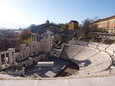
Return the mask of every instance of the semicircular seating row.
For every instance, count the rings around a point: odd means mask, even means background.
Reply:
[[[93,42],[92,42],[88,44],[88,46],[97,48],[98,49],[106,52],[111,56],[113,57],[111,58],[115,60],[115,43],[108,45],[110,44],[106,44],[102,43],[98,45],[97,43]],[[98,47],[95,46],[99,45],[98,46]]]
[[[77,45],[65,45],[62,50],[62,54],[61,52],[60,58],[73,61],[75,63],[79,65],[80,69],[78,73],[78,74],[82,75],[83,74],[87,75],[94,74],[98,72],[100,72],[107,69],[111,66],[112,62],[112,59],[111,58],[106,52],[98,50],[98,49],[92,47]]]
[[[74,45],[78,44],[77,45],[87,46],[99,49],[100,50],[102,50],[106,52],[110,55],[111,55],[114,60],[115,58],[115,43],[108,45],[110,44],[99,43],[95,42],[91,42],[81,41],[74,41],[74,43],[71,43]],[[70,44],[70,45],[71,45],[71,44]]]

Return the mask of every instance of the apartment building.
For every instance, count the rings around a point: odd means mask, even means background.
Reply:
[[[96,20],[98,21],[96,21],[92,23],[95,24],[99,27],[98,28],[107,30],[109,34],[110,33],[115,33],[115,15],[113,16],[112,16],[102,19]]]

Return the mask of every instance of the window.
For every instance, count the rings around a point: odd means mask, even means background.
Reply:
[[[111,23],[108,21],[107,24],[108,25]]]
[[[112,24],[114,24],[114,21],[109,22]]]
[[[103,23],[103,26],[105,26],[105,23]]]

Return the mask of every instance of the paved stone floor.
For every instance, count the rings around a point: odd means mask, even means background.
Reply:
[[[53,80],[1,80],[0,82],[0,86],[115,86],[115,76],[111,76],[107,77],[99,77],[85,78],[81,78],[71,79],[67,79]]]
[[[30,67],[30,70],[27,71],[28,75],[29,76],[34,74],[34,73],[38,75],[40,77],[53,77],[59,73],[61,70],[62,72],[62,69],[66,67],[69,63],[69,61],[61,60],[63,59],[53,58],[47,58],[49,59],[45,61],[53,61],[54,62],[54,66],[51,66],[47,67],[49,66],[43,67],[35,67],[37,68],[33,67]],[[30,75],[29,73],[30,71]]]

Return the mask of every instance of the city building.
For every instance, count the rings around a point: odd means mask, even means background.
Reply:
[[[77,29],[79,25],[77,21],[73,20],[72,19],[69,23],[69,29],[72,30]]]
[[[109,34],[110,33],[115,33],[115,15],[113,16],[112,16],[102,19],[96,20],[98,21],[93,22],[94,26],[95,24],[99,27],[98,28],[107,30]]]

